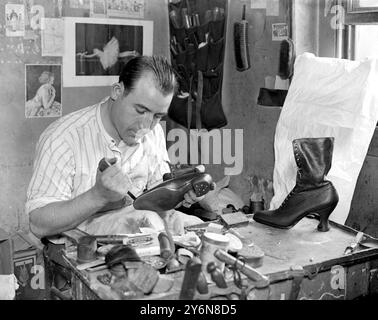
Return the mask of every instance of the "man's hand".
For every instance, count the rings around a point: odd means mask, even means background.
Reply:
[[[121,200],[127,193],[131,187],[132,183],[128,175],[123,172],[119,160],[117,163],[117,159],[114,158],[107,161],[111,165],[107,168],[100,168],[97,170],[96,181],[94,188],[95,191],[98,196],[103,199],[105,203],[110,202],[115,202]]]
[[[189,190],[184,196],[184,201],[183,201],[175,208],[180,208],[178,207],[183,206],[189,208],[191,205],[204,199],[205,195],[198,197],[196,195],[194,191],[195,190]],[[205,167],[202,165],[200,165],[196,167],[199,172],[205,172]],[[216,183],[212,183],[211,190],[215,190],[216,185],[214,184]]]
[[[184,201],[180,204],[183,206],[188,208],[193,204],[204,199],[205,195],[201,196],[202,197],[197,197],[194,191],[195,190],[189,190],[184,196]]]

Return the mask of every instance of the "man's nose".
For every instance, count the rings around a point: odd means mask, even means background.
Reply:
[[[145,113],[147,114],[143,117],[142,124],[143,129],[150,129],[154,124],[154,114],[152,113]]]

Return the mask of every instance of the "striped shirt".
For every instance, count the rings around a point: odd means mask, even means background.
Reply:
[[[33,210],[44,206],[52,202],[70,200],[85,192],[95,185],[98,162],[104,157],[111,158],[116,158],[121,161],[123,171],[129,175],[133,185],[129,191],[136,196],[143,192],[144,188],[150,188],[160,182],[164,173],[169,172],[169,167],[166,161],[169,161],[163,129],[159,123],[154,129],[144,136],[140,143],[135,146],[129,147],[122,141],[117,145],[110,135],[106,131],[103,125],[100,112],[101,106],[108,98],[104,100],[97,104],[66,115],[49,125],[41,135],[37,144],[32,177],[27,192],[26,213],[29,214]]]

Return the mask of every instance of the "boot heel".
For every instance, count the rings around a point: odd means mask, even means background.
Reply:
[[[318,212],[320,219],[320,221],[317,227],[318,231],[322,232],[326,232],[330,230],[329,226],[328,219],[330,215],[333,211],[336,206],[336,205],[333,206],[329,207],[316,211],[317,214]]]

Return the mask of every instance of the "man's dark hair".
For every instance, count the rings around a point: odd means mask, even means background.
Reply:
[[[145,72],[153,75],[155,82],[156,86],[164,96],[165,96],[171,93],[175,93],[177,88],[177,81],[174,70],[166,58],[162,56],[138,56],[128,61],[128,62],[123,69],[119,77],[119,83],[123,82],[125,90],[125,96],[134,88],[135,84],[141,77]]]

